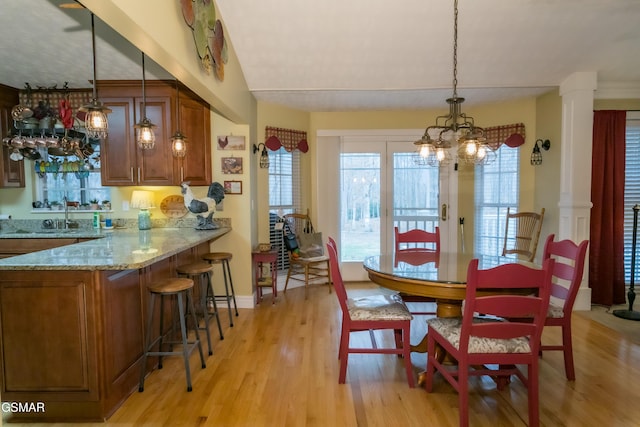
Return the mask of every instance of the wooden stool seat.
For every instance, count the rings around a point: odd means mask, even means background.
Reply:
[[[180,278],[172,277],[155,281],[147,286],[150,295],[147,316],[146,343],[141,366],[141,371],[139,383],[139,392],[144,391],[144,382],[147,369],[147,359],[151,356],[158,356],[158,369],[162,369],[162,357],[167,356],[182,356],[184,361],[187,386],[187,391],[192,391],[191,375],[189,357],[192,351],[197,348],[199,353],[202,369],[206,367],[198,330],[198,323],[193,298],[192,290],[194,286],[194,281],[188,278]],[[170,322],[171,326],[170,331],[164,331],[165,297],[167,297],[176,304],[179,318]],[[159,318],[159,334],[154,336],[151,328],[156,310],[155,301],[158,296],[160,297]],[[194,323],[195,340],[189,342],[186,317],[190,315]],[[168,341],[164,337],[174,337],[176,322],[180,327],[180,341]],[[173,344],[181,344],[181,350],[173,350]],[[168,345],[170,350],[162,349]]]
[[[153,293],[169,295],[184,291],[193,288],[194,283],[193,280],[185,278],[166,278],[168,279],[163,279],[156,282],[152,283],[147,286],[148,290]]]
[[[210,253],[203,254],[201,258],[211,264],[219,264],[222,266],[224,281],[226,295],[222,296],[222,295],[216,297],[221,300],[226,300],[229,314],[230,327],[233,327],[233,319],[231,309],[231,302],[232,300],[235,311],[235,316],[239,315],[235,296],[235,292],[232,279],[229,262],[233,257],[232,253],[226,252],[208,252]]]
[[[223,262],[221,261],[226,260],[228,261],[232,259],[232,254],[228,252],[209,252],[211,253],[204,254],[201,258],[212,263],[219,262]]]
[[[204,262],[195,262],[188,264],[182,265],[176,268],[176,272],[179,274],[190,275],[194,275],[212,272],[213,268],[210,263]]]

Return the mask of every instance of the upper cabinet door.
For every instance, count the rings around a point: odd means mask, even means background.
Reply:
[[[138,185],[151,185],[162,186],[174,184],[173,175],[173,158],[171,150],[171,97],[152,97],[146,96],[146,117],[156,126],[154,129],[156,139],[154,148],[146,150],[137,149],[138,181]],[[136,121],[139,122],[142,118],[142,98],[136,98]]]
[[[180,122],[179,129],[187,138],[187,151],[185,157],[180,159],[176,159],[174,172],[175,178],[178,183],[186,181],[195,186],[208,186],[212,181],[211,158],[211,146],[210,111],[207,104],[181,96],[179,101],[180,117]]]
[[[134,98],[126,98],[104,98],[100,100],[113,111],[108,115],[109,129],[107,138],[101,140],[100,154],[101,164],[101,178],[103,186],[114,186],[135,185],[137,181],[137,171],[135,137],[133,128],[134,124]]]

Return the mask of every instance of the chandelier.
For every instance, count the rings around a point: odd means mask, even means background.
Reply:
[[[454,33],[453,56],[453,95],[445,101],[449,104],[449,114],[445,116],[437,116],[435,125],[428,126],[420,139],[414,143],[417,149],[416,163],[433,166],[448,164],[452,158],[451,153],[452,142],[457,142],[457,159],[467,164],[487,164],[494,160],[495,156],[494,149],[487,144],[483,128],[475,126],[473,118],[462,113],[461,106],[465,99],[457,95],[457,48],[458,26],[458,0],[454,0]]]

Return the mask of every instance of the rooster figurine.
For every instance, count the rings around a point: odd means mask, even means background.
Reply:
[[[213,216],[215,212],[216,205],[224,199],[224,188],[220,183],[215,182],[210,185],[207,193],[207,197],[201,200],[195,198],[194,194],[189,186],[189,182],[181,182],[181,192],[184,198],[184,203],[189,212],[197,215],[198,223],[195,228],[199,230],[208,230],[217,229],[219,226],[213,222]]]

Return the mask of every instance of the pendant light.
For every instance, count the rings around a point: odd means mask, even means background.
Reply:
[[[145,150],[154,148],[155,144],[155,134],[153,129],[156,127],[146,116],[146,103],[145,80],[145,56],[143,51],[142,54],[142,91],[143,99],[141,111],[143,119],[134,126],[136,130],[137,134],[136,138],[139,148]]]
[[[91,12],[92,53],[93,81],[93,97],[91,102],[79,108],[79,111],[86,113],[85,118],[85,128],[87,136],[91,138],[100,139],[106,138],[108,133],[108,122],[107,115],[113,111],[97,100],[96,64],[95,43],[95,35],[94,14]]]
[[[435,125],[427,127],[421,139],[415,142],[418,153],[416,157],[418,163],[428,164],[435,166],[446,163],[450,160],[449,150],[454,142],[458,142],[457,158],[465,163],[478,164],[489,164],[495,157],[495,152],[486,142],[483,128],[475,126],[473,118],[461,112],[461,105],[465,99],[457,95],[457,49],[458,27],[458,0],[454,0],[454,34],[453,57],[453,95],[445,101],[449,104],[449,114],[445,116],[437,116]]]
[[[176,78],[175,82],[176,86],[176,99],[177,121],[177,129],[171,138],[172,144],[172,152],[174,157],[180,158],[186,156],[186,144],[187,140],[186,136],[181,133],[180,129],[181,125],[180,106],[180,99],[179,84]]]

